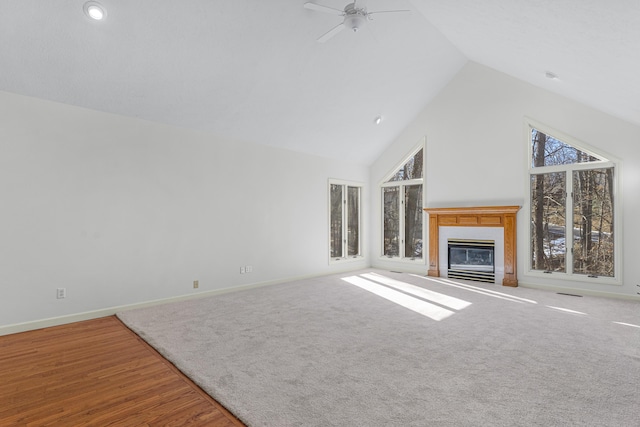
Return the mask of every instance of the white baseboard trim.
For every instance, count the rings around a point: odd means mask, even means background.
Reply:
[[[354,269],[339,269],[329,272],[299,276],[231,287],[166,298],[119,306],[110,307],[102,309],[43,319],[21,323],[0,326],[0,336],[7,335],[39,329],[99,318],[110,316],[123,311],[147,307],[174,302],[200,298],[245,290],[300,280],[320,277],[350,271],[354,271]],[[357,266],[357,270],[362,269],[362,266]]]
[[[572,293],[578,295],[585,295],[608,298],[636,301],[640,302],[640,296],[634,295],[609,292],[567,287],[561,287],[529,283],[525,283],[520,280],[518,286],[527,288],[538,289],[556,292]]]
[[[372,263],[372,267],[374,268],[391,271],[398,271],[407,273],[418,274],[426,275],[428,268],[424,261],[413,261],[401,260],[385,258],[375,259]]]

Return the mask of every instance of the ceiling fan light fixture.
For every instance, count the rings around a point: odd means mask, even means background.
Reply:
[[[358,12],[354,12],[356,13],[351,13],[346,15],[344,19],[344,24],[346,28],[355,32],[356,32],[364,25],[366,21],[366,16]]]
[[[312,10],[337,15],[343,17],[343,22],[334,27],[318,38],[317,41],[323,43],[330,39],[345,28],[355,32],[359,31],[365,25],[367,21],[372,19],[371,15],[382,13],[409,12],[411,10],[387,10],[368,12],[366,6],[363,5],[361,0],[355,0],[347,5],[341,10],[310,2],[304,3],[304,8]]]

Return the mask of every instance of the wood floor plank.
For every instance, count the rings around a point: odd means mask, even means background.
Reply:
[[[241,422],[209,396],[146,343],[133,333],[114,316],[0,337],[0,425],[5,426],[106,426],[110,425],[145,426],[206,426],[221,427],[244,426]]]

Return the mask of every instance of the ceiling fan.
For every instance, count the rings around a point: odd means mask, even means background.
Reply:
[[[355,0],[351,3],[347,4],[343,10],[338,9],[309,2],[304,3],[304,7],[308,9],[332,14],[344,17],[343,22],[334,27],[317,39],[317,41],[323,43],[336,35],[346,27],[354,32],[356,32],[365,25],[367,21],[373,19],[372,15],[382,13],[410,12],[410,10],[389,10],[368,12],[366,6],[361,6],[362,0]]]

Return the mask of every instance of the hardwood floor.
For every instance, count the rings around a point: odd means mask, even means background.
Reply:
[[[243,424],[199,388],[116,318],[112,316],[93,320],[0,337],[0,426],[209,426],[216,427],[243,426]]]

